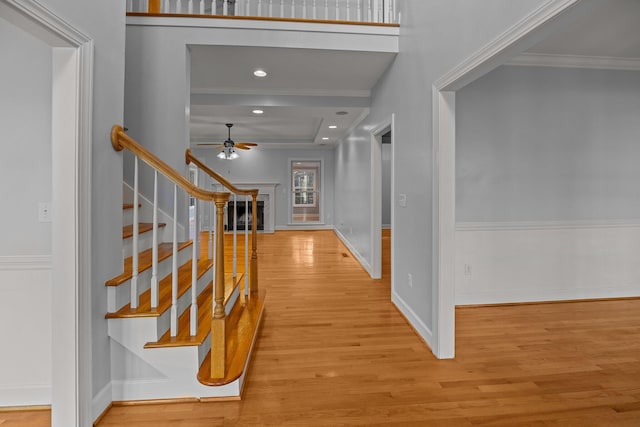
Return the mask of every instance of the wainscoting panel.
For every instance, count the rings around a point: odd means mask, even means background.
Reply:
[[[3,341],[0,368],[0,407],[46,405],[51,404],[52,359],[51,326],[52,280],[50,256],[0,256],[0,335]]]
[[[570,222],[526,223],[462,223],[457,225],[456,238],[456,305],[583,299],[640,296],[640,221],[617,221],[602,223]]]

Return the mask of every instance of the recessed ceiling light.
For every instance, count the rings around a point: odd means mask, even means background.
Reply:
[[[252,112],[257,115],[260,115],[264,113],[264,111],[260,109],[254,109]]]
[[[329,138],[327,137],[323,137],[322,140],[329,140]]]
[[[336,112],[336,115],[346,115],[349,113],[346,111],[340,111]]]
[[[337,125],[331,125],[327,127],[329,127],[329,129],[336,129],[337,127]]]
[[[261,69],[257,69],[253,71],[253,75],[257,77],[265,77],[267,76],[267,72]]]

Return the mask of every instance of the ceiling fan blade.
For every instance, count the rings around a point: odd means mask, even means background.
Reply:
[[[236,146],[240,144],[240,145],[249,146],[258,146],[258,144],[256,143],[240,141],[241,142],[235,142],[235,144]]]
[[[245,145],[236,144],[235,147],[236,149],[245,150],[250,150],[250,147],[244,146]]]
[[[198,143],[197,146],[211,146],[219,148],[224,148],[224,144],[214,143]]]

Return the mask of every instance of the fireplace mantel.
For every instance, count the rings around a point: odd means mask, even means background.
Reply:
[[[276,186],[280,185],[280,183],[266,182],[255,183],[251,182],[237,183],[234,182],[233,185],[241,189],[259,189],[258,200],[265,202],[264,213],[264,233],[273,233],[275,230],[275,192]],[[225,187],[220,184],[216,183],[212,185],[214,191],[225,191]],[[238,203],[242,200],[244,196],[238,196]]]

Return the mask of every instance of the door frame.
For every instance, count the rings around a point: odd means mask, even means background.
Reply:
[[[92,425],[92,409],[91,270],[91,163],[93,68],[94,41],[78,29],[35,0],[0,0],[0,10],[13,24],[40,39],[52,48],[52,257],[52,365],[52,426]]]
[[[382,172],[382,136],[391,130],[391,193],[390,197],[391,203],[391,262],[392,272],[394,264],[393,235],[393,230],[395,226],[394,203],[395,198],[394,187],[395,132],[395,112],[375,126],[370,132],[371,148],[371,200],[370,215],[371,221],[370,225],[371,241],[371,267],[370,276],[374,279],[380,279],[382,274],[382,182],[381,178]],[[391,289],[394,290],[392,274],[391,277]]]

